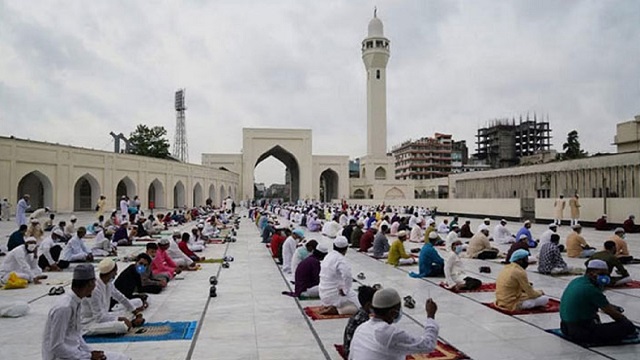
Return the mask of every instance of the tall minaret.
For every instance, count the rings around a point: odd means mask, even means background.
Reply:
[[[387,147],[386,100],[386,68],[390,54],[389,41],[383,34],[383,25],[381,21],[377,16],[377,10],[374,10],[374,18],[369,22],[368,29],[368,35],[362,42],[362,56],[367,72],[367,155],[376,158],[386,157]]]

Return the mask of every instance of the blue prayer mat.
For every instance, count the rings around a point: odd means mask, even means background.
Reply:
[[[183,340],[189,340],[193,338],[197,325],[197,321],[189,322],[166,322],[148,323],[138,328],[132,328],[128,333],[121,335],[110,335],[88,336],[84,336],[85,341],[90,344],[103,343],[137,342],[148,341]]]
[[[624,345],[640,344],[640,338],[637,333],[640,331],[640,327],[636,327],[636,337],[628,337],[619,341],[608,342],[596,343],[579,343],[575,342],[568,338],[562,333],[561,329],[554,329],[544,330],[547,332],[553,334],[562,338],[566,340],[588,348],[593,347]]]

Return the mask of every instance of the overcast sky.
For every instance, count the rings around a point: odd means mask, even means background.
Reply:
[[[366,153],[366,105],[365,72],[359,47],[376,4],[392,47],[388,70],[388,146],[437,132],[452,133],[455,139],[467,140],[473,153],[476,129],[491,119],[531,114],[550,116],[554,147],[560,150],[569,130],[577,129],[584,148],[590,152],[611,152],[616,123],[640,114],[640,0],[550,1],[330,1],[127,1],[0,1],[0,134],[107,150],[113,147],[109,131],[129,133],[140,123],[166,126],[173,144],[175,117],[173,98],[176,88],[186,88],[187,126],[190,162],[199,163],[203,152],[240,153],[243,127],[312,128],[314,154],[361,156]],[[283,181],[283,167],[264,162],[256,173],[257,181]]]

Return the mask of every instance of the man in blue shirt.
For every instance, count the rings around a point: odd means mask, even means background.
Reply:
[[[408,275],[415,278],[424,277],[433,277],[444,276],[444,261],[437,251],[434,247],[435,243],[440,239],[436,231],[429,233],[429,242],[424,245],[421,250],[419,256],[419,273],[412,272]]]
[[[18,229],[10,235],[7,246],[9,251],[16,247],[24,244],[25,243],[24,238],[24,236],[28,228],[26,224],[20,225],[19,231]]]
[[[538,243],[533,237],[529,229],[532,227],[530,220],[526,220],[523,227],[519,230],[515,238],[520,239],[522,234],[527,236],[527,241],[529,248],[533,248],[537,247]]]

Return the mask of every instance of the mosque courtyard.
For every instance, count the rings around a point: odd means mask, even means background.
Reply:
[[[150,296],[149,307],[144,313],[147,322],[180,321],[198,321],[192,340],[175,340],[90,344],[95,349],[122,352],[134,359],[341,359],[333,344],[341,344],[347,319],[311,320],[302,308],[320,304],[317,300],[300,301],[280,294],[291,286],[285,279],[264,244],[260,243],[258,228],[245,217],[247,213],[244,209],[236,243],[207,245],[203,256],[218,258],[228,255],[235,258],[227,270],[218,263],[202,263],[202,270],[180,274],[162,293]],[[429,296],[439,305],[435,319],[440,325],[440,340],[451,345],[472,359],[583,359],[637,359],[640,355],[640,345],[583,348],[544,331],[559,327],[559,313],[511,316],[502,314],[481,304],[495,300],[493,292],[456,294],[437,286],[442,278],[415,279],[408,276],[408,272],[417,270],[417,266],[393,267],[349,248],[347,255],[353,274],[364,273],[367,279],[353,281],[371,285],[376,284],[397,289],[401,296],[412,295],[418,303],[414,309],[403,308],[404,315],[398,326],[418,334],[426,318],[424,303]],[[0,302],[29,301],[31,311],[22,318],[0,318],[0,335],[4,340],[0,344],[2,359],[39,359],[44,325],[49,310],[59,296],[48,296],[49,289],[60,284],[69,292],[72,272],[68,270],[60,273],[48,273],[49,278],[41,284],[18,290],[0,290]],[[640,289],[614,289],[605,292],[610,302],[623,307],[628,318],[637,324],[640,320]],[[549,296],[558,300],[572,276],[552,277],[536,273],[536,266],[531,266],[526,270],[534,288],[543,290]],[[485,282],[494,282],[503,265],[497,261],[463,259],[467,273]],[[600,248],[609,234],[585,227],[583,234],[590,245]],[[121,260],[126,256],[144,251],[144,246],[119,247],[119,271],[129,265]],[[640,254],[640,234],[628,234],[627,239],[631,254]],[[16,223],[1,221],[0,232],[4,244]],[[208,278],[212,275],[218,275],[217,297],[210,299]],[[94,213],[77,213],[80,225],[90,224]],[[640,278],[640,265],[626,265],[634,280]],[[533,224],[532,232],[537,238],[546,228],[546,224]],[[557,230],[563,240],[570,230],[566,225]],[[582,266],[583,259],[566,259],[569,265]],[[490,266],[491,274],[479,273],[479,266]],[[307,238],[321,240],[321,234],[307,232]],[[507,226],[515,233],[521,224],[511,223]],[[404,242],[407,249],[419,247],[416,243]],[[471,219],[473,230],[480,223],[480,219]],[[193,224],[185,224],[179,230],[189,230]],[[57,214],[60,219],[68,218],[69,214]],[[497,245],[506,251],[506,245]]]

